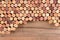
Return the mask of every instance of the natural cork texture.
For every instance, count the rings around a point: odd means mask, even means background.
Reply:
[[[10,34],[11,31],[15,31],[17,27],[18,29],[19,25],[26,24],[28,23],[26,22],[37,21],[48,21],[50,25],[51,24],[55,24],[53,25],[58,26],[60,25],[60,0],[0,0],[0,34]]]

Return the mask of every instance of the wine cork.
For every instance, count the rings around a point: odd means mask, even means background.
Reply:
[[[58,7],[58,10],[60,10],[60,7]]]
[[[33,14],[36,16],[34,17],[38,17],[38,14],[37,13]]]
[[[46,7],[46,10],[49,10],[49,7]]]
[[[27,5],[26,3],[26,7],[29,7],[28,3]]]
[[[2,1],[2,4],[6,3],[4,2],[6,1]]]
[[[42,8],[44,6],[42,2],[40,6]]]
[[[5,21],[1,21],[1,24],[5,23],[3,22]]]
[[[50,4],[53,4],[53,0],[50,0]]]
[[[14,17],[17,15],[13,14],[10,16]]]
[[[25,20],[25,17],[22,17],[22,20]]]
[[[31,10],[29,13],[33,13]]]
[[[15,26],[17,29],[18,25],[19,24],[14,24],[14,28]]]
[[[48,6],[46,2],[44,5],[46,8]]]
[[[57,17],[59,15],[56,13],[54,13],[54,16]]]
[[[59,26],[59,23],[55,23],[55,26]]]
[[[55,4],[53,2],[52,7],[55,7]]]
[[[58,12],[57,7],[54,7],[54,11],[55,9],[57,13]]]
[[[25,21],[28,21],[29,19],[30,18],[25,18]]]
[[[26,7],[22,8],[25,10],[26,10]],[[22,9],[21,7],[20,9]]]
[[[60,17],[60,13],[58,13],[58,17]]]
[[[40,13],[43,13],[43,10],[40,10]]]
[[[51,13],[53,11],[49,10],[48,9],[48,13]]]
[[[23,10],[20,12],[25,13],[25,11]]]
[[[39,3],[37,2],[39,1],[35,0],[35,4]]]
[[[12,27],[13,27],[13,24],[8,25]]]
[[[46,13],[46,16],[49,16],[49,13]]]
[[[2,24],[0,24],[0,27],[2,27]]]
[[[21,20],[20,19],[19,24],[22,24],[24,22]]]
[[[53,22],[53,20],[49,20],[49,24],[52,24]]]
[[[15,11],[11,11],[12,15],[14,12]]]
[[[53,23],[57,23],[57,20],[54,20]]]
[[[47,14],[43,13],[42,16],[45,17],[46,15]]]
[[[5,8],[4,7],[1,8],[4,12]]]
[[[20,14],[16,13],[15,17],[16,15],[16,17],[20,17]]]
[[[32,21],[32,17],[29,17],[29,20]]]
[[[14,18],[15,22],[17,19],[15,16]]]
[[[9,31],[11,31],[11,28],[6,29]]]
[[[30,11],[26,10],[25,13],[28,14],[29,12]]]
[[[48,16],[48,20],[51,20],[51,16]]]
[[[35,6],[35,10],[38,10],[37,6],[36,8]]]
[[[39,13],[39,10],[37,10],[36,13]]]
[[[6,7],[6,4],[3,4],[3,7]]]
[[[59,20],[59,18],[57,17],[54,18],[57,20]]]
[[[21,5],[23,2],[23,0],[20,0]]]
[[[21,18],[22,17],[18,17],[17,20],[20,20]]]
[[[12,7],[14,7],[14,4],[9,5]]]
[[[13,20],[13,17],[10,17],[10,20]]]
[[[7,4],[8,7],[10,7],[10,4]]]
[[[32,13],[31,16],[34,17],[34,13]]]
[[[2,29],[5,31],[7,31],[7,28]]]
[[[34,7],[31,7],[31,10],[34,10]]]
[[[16,20],[14,24],[19,24],[19,21]]]
[[[11,17],[11,14],[6,15],[9,17]]]
[[[3,24],[2,24],[2,29],[7,25]]]
[[[0,18],[0,21],[2,21],[2,18]]]
[[[23,3],[26,4],[27,4],[27,0],[24,0]]]
[[[22,5],[19,3],[18,6],[19,7]]]
[[[59,13],[59,10],[56,10],[56,13]]]
[[[5,24],[7,24],[7,21],[4,21]]]
[[[17,6],[16,2],[14,6],[17,7],[18,5]]]
[[[22,17],[24,15],[20,13],[20,17]]]
[[[1,17],[4,17],[4,14],[1,14]]]
[[[55,17],[52,17],[52,20],[55,20]]]
[[[60,23],[60,20],[58,20],[58,23]]]
[[[58,3],[60,3],[60,0],[58,0]]]
[[[42,15],[43,14],[39,13],[38,16],[41,17]]]
[[[40,17],[40,20],[43,21],[43,17]]]
[[[33,13],[36,13],[35,9],[34,11],[33,9]],[[32,13],[31,11],[30,13]]]
[[[44,21],[45,21],[49,18],[46,17],[44,17]]]
[[[19,7],[16,7],[17,12],[19,9]]]
[[[12,26],[11,31],[15,31],[17,29],[13,27]]]
[[[50,4],[50,0],[46,0],[46,3],[49,4]]]
[[[43,3],[47,2],[45,1],[47,0],[42,0]]]
[[[23,7],[20,7],[20,10],[23,10]],[[24,9],[25,11],[25,8]]]
[[[17,1],[13,0],[12,3],[15,4],[16,2]]]
[[[9,27],[9,24],[6,24],[6,27]]]

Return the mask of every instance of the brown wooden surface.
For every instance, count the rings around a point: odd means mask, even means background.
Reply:
[[[0,40],[60,40],[60,27],[54,27],[54,25],[47,24],[49,23],[47,22],[33,22],[29,23],[25,25],[22,26],[22,24],[20,29],[20,27],[14,32],[9,35],[2,35],[0,36]]]

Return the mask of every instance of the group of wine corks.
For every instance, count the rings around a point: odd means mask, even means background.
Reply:
[[[58,0],[2,0],[0,3],[0,34],[10,34],[11,31],[15,31],[17,27],[18,29],[19,25],[23,24],[27,24],[27,22],[36,21],[48,21],[49,24],[54,24],[55,26],[59,26],[60,24],[60,1]]]

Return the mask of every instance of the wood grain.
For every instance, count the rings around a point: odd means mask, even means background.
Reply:
[[[21,27],[17,28],[18,29],[14,32],[11,33],[13,34],[5,35],[1,35],[0,40],[60,40],[60,27],[55,27],[52,25],[50,25],[46,22],[32,22],[30,23],[29,23],[25,25],[21,25]]]

